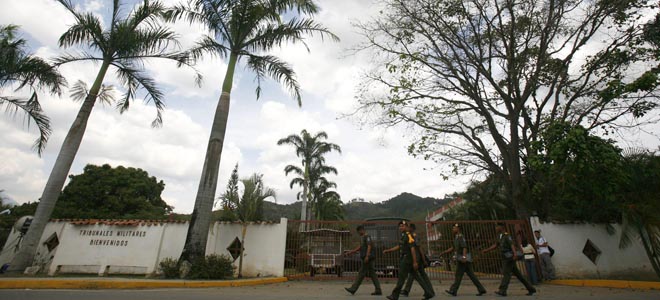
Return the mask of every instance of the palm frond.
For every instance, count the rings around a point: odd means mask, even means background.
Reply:
[[[268,51],[276,47],[280,47],[286,43],[302,43],[309,52],[309,48],[304,41],[307,35],[311,35],[318,34],[322,39],[329,38],[334,41],[339,41],[338,37],[323,26],[312,19],[303,19],[299,20],[294,18],[285,23],[279,24],[270,23],[261,25],[254,31],[254,36],[243,44],[241,48],[254,52],[263,51]]]
[[[293,145],[297,147],[302,147],[303,145],[303,141],[299,136],[295,134],[291,134],[285,138],[278,140],[277,145]]]
[[[226,21],[229,17],[232,8],[237,1],[191,1],[187,4],[178,4],[165,11],[164,16],[165,20],[171,22],[183,19],[190,24],[201,24],[205,27],[218,39],[223,43],[226,42],[230,47],[234,44],[229,32],[229,28]]]
[[[266,1],[269,8],[279,13],[284,13],[288,11],[295,11],[299,14],[306,14],[310,15],[318,12],[319,8],[314,1],[310,0],[278,0],[274,1]]]
[[[285,170],[285,175],[289,175],[288,174],[293,172],[295,174],[301,176],[304,174],[304,171],[300,168],[296,166],[291,165],[287,165],[284,170]]]
[[[632,243],[634,233],[628,217],[624,215],[622,219],[621,230],[621,235],[619,241],[619,246],[618,244],[619,249],[623,249],[629,247]]]
[[[297,177],[292,179],[289,185],[292,190],[295,185],[297,185],[303,187],[305,183],[305,180],[303,178]]]
[[[39,136],[35,141],[33,147],[37,152],[40,157],[52,132],[50,124],[50,120],[44,113],[39,103],[37,94],[33,93],[29,100],[0,96],[0,108],[5,107],[5,112],[16,117],[17,111],[23,111],[26,115],[26,122],[28,128],[33,121],[39,131]]]
[[[290,65],[276,57],[270,55],[260,56],[248,54],[247,66],[254,71],[256,75],[257,82],[260,83],[265,76],[268,76],[276,80],[286,86],[296,100],[299,106],[302,106],[299,84],[295,78],[295,74]],[[259,98],[260,90],[260,84],[258,84],[257,91],[257,98]]]
[[[54,65],[58,67],[64,64],[68,63],[84,61],[100,62],[104,60],[89,53],[83,51],[79,51],[81,52],[67,53],[63,54],[53,59]]]
[[[136,30],[143,24],[147,24],[147,26],[153,28],[151,29],[161,28],[157,21],[160,20],[165,12],[166,7],[159,1],[144,1],[130,12],[126,22],[132,29]]]
[[[132,100],[136,95],[138,89],[143,89],[146,91],[145,100],[146,104],[152,101],[157,110],[157,114],[156,117],[152,123],[152,127],[160,127],[162,124],[162,112],[164,108],[163,95],[162,91],[157,86],[155,81],[143,71],[135,68],[127,63],[123,64],[113,62],[112,65],[116,67],[116,73],[118,78],[127,89],[127,91],[117,105],[121,113],[125,112],[129,107],[130,100]]]
[[[174,51],[165,51],[171,46],[179,47],[178,37],[174,32],[167,28],[153,28],[137,30],[132,29],[127,26],[119,26],[117,29],[117,34],[122,36],[121,41],[115,41],[115,56],[119,58],[147,56],[165,56],[166,54],[179,53]],[[174,59],[179,61],[180,57],[175,56]]]
[[[76,101],[81,101],[85,100],[89,93],[89,90],[87,84],[81,80],[78,80],[70,90],[72,99]],[[106,104],[111,105],[115,100],[115,90],[113,85],[107,85],[103,84],[100,89],[97,98],[102,104]]]
[[[24,88],[29,88],[32,93],[28,99],[19,98],[8,96],[0,96],[0,107],[5,106],[5,111],[14,116],[19,111],[23,111],[26,116],[26,122],[28,129],[32,122],[38,127],[40,135],[33,146],[41,156],[51,132],[50,122],[47,116],[43,113],[37,93],[40,90],[47,90],[52,94],[60,95],[62,91],[62,86],[66,85],[66,80],[55,68],[42,59],[29,54],[26,50],[26,40],[16,38],[17,25],[0,26],[0,88],[10,85],[15,84],[15,92]]]
[[[107,42],[104,36],[100,20],[96,16],[91,13],[81,13],[75,10],[75,7],[67,0],[58,0],[63,6],[69,10],[76,19],[76,23],[70,27],[65,33],[60,36],[59,41],[60,47],[70,47],[79,44],[88,46],[102,51],[103,52],[107,51]]]
[[[190,57],[194,62],[200,59],[204,54],[208,54],[222,58],[226,58],[228,53],[231,50],[219,43],[217,43],[215,39],[205,34],[200,40],[196,42],[195,46],[188,51]]]

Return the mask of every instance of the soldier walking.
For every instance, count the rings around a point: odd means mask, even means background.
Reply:
[[[454,242],[452,247],[441,253],[441,256],[449,253],[454,252],[454,258],[457,263],[454,282],[448,290],[444,291],[451,296],[456,296],[462,280],[464,273],[466,273],[478,290],[477,296],[480,296],[486,293],[486,290],[475,275],[472,268],[473,258],[459,224],[455,224],[452,228],[452,232],[454,235]]]
[[[419,267],[418,274],[419,272],[419,277],[424,283],[419,282],[420,286],[426,285],[433,292],[432,295],[435,295],[430,279],[425,271],[425,268],[428,264],[425,255],[424,255],[420,244],[418,241],[416,231],[416,225],[412,223],[409,223],[408,230],[415,240],[415,248],[417,252],[418,263]],[[400,294],[407,297],[411,291],[414,280],[412,273],[408,275],[405,285]]]
[[[418,272],[419,268],[419,261],[417,257],[417,251],[415,245],[415,241],[412,235],[408,231],[408,223],[406,220],[399,222],[399,230],[401,234],[400,238],[399,245],[383,251],[384,254],[395,251],[400,250],[400,258],[398,275],[398,279],[395,287],[393,290],[391,295],[387,296],[387,299],[394,300],[398,299],[403,286],[409,274],[412,274],[414,279],[418,281],[424,290],[424,300],[434,297],[433,289],[427,285],[425,281],[421,279]]]
[[[499,248],[501,252],[502,260],[502,269],[503,277],[499,289],[495,294],[502,296],[506,296],[512,273],[525,287],[528,291],[527,295],[530,296],[536,293],[536,289],[528,282],[519,270],[516,264],[517,255],[516,257],[515,245],[509,233],[506,231],[504,223],[497,223],[496,227],[496,231],[498,235],[498,240],[490,247],[482,251],[484,254]]]
[[[350,251],[345,252],[344,255],[347,255],[359,252],[362,263],[357,277],[351,287],[344,289],[352,295],[357,291],[365,276],[370,277],[376,290],[370,295],[382,295],[380,284],[374,268],[374,263],[372,239],[366,232],[363,225],[359,225],[356,229],[361,238],[361,243],[359,247]]]

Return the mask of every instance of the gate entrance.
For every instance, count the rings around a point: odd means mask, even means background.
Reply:
[[[372,238],[376,272],[381,280],[396,279],[398,275],[398,253],[381,254],[383,250],[397,245],[399,237],[398,226],[399,218],[387,218],[362,221],[308,221],[288,220],[284,275],[291,280],[351,280],[356,276],[361,264],[359,254],[344,255],[344,252],[358,247],[360,242],[359,235],[355,229],[358,225],[364,225],[367,232]],[[500,278],[501,259],[499,251],[481,254],[482,250],[490,246],[497,241],[495,226],[497,222],[503,222],[518,246],[525,240],[534,245],[533,234],[529,222],[525,220],[496,221],[459,221],[413,222],[417,229],[416,236],[421,249],[431,262],[426,271],[431,280],[453,280],[455,264],[452,260],[452,255],[439,256],[440,253],[453,246],[452,225],[459,223],[474,258],[473,269],[479,278],[490,279]],[[524,262],[519,261],[518,266],[522,273],[526,272]]]

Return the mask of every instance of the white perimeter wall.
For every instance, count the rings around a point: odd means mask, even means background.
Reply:
[[[617,224],[612,224],[616,231],[613,235],[608,233],[605,224],[567,224],[541,223],[537,217],[531,217],[530,222],[533,230],[541,230],[541,234],[556,251],[552,259],[558,278],[569,278],[614,279],[618,278],[633,279],[657,279],[649,260],[640,241],[637,237],[630,246],[624,249],[619,249],[619,242],[621,235],[621,226]],[[594,264],[584,253],[582,252],[588,239],[602,252]]]
[[[283,276],[286,238],[286,233],[287,223],[286,219],[282,219],[279,224],[252,224],[247,227],[244,245],[243,275],[248,277],[267,276]],[[237,238],[241,241],[242,225],[233,223],[231,224],[215,223],[210,229],[206,252],[229,255],[228,246]],[[237,258],[234,264],[238,268],[239,260]]]
[[[92,225],[75,225],[65,221],[52,221],[47,224],[35,260],[35,265],[39,265],[51,275],[58,273],[138,274],[150,274],[159,272],[158,263],[165,258],[178,258],[182,252],[189,223],[180,223],[166,222],[133,226],[109,225],[100,224]],[[279,223],[260,223],[248,224],[246,230],[243,271],[244,276],[252,277],[261,276],[283,276],[287,220],[283,218]],[[241,238],[242,224],[216,222],[211,226],[206,254],[230,254],[227,249],[236,237]],[[9,263],[13,257],[16,243],[20,236],[18,232],[12,231],[0,256],[0,264]],[[43,243],[56,232],[60,245],[50,252]],[[238,267],[239,259],[233,263]]]

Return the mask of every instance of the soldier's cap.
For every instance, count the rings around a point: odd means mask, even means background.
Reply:
[[[461,226],[457,223],[453,225],[453,227],[460,228]]]
[[[535,233],[539,233],[542,231],[540,230],[534,230]]]
[[[406,220],[402,220],[397,224],[399,225],[403,224],[404,225],[408,225],[408,222]]]

